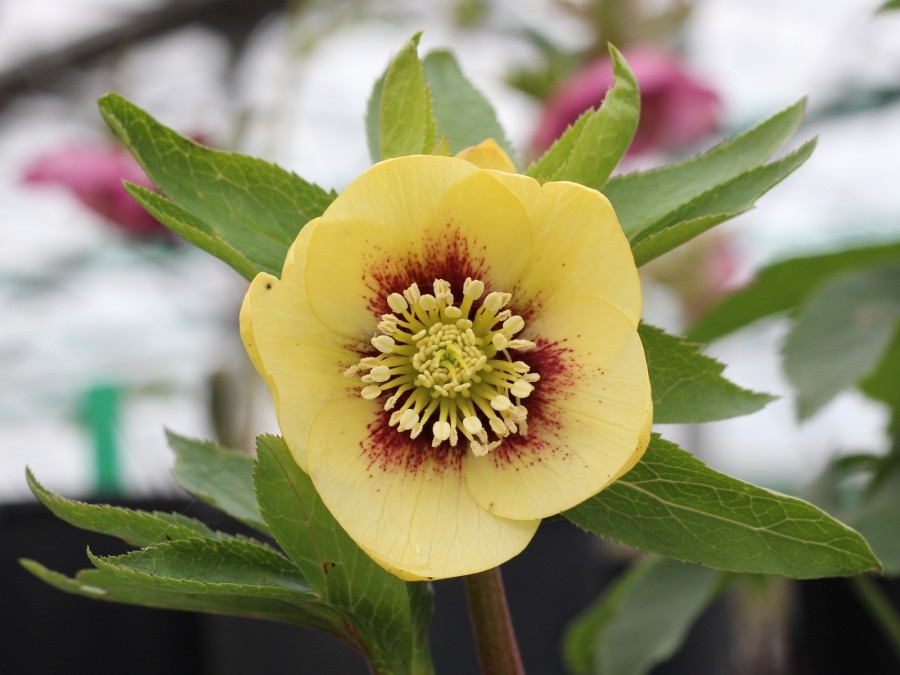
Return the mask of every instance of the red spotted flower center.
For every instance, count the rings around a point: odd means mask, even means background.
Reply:
[[[393,411],[388,423],[416,439],[429,423],[434,448],[446,442],[455,447],[463,435],[474,455],[483,456],[495,448],[510,434],[527,434],[527,410],[521,401],[530,395],[539,376],[524,361],[514,361],[510,352],[534,349],[534,342],[513,337],[525,327],[524,319],[505,308],[513,298],[509,293],[489,292],[475,309],[474,304],[484,296],[485,284],[467,277],[463,287],[462,301],[456,306],[449,282],[438,279],[433,282],[434,294],[422,294],[415,283],[401,293],[391,293],[386,300],[393,313],[382,315],[377,335],[370,340],[380,355],[363,358],[346,372],[348,376],[361,378],[363,399],[375,400],[383,393],[391,393],[384,405],[385,411]]]

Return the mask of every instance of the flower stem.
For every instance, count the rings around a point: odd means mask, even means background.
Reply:
[[[849,580],[851,585],[857,596],[866,608],[887,639],[893,649],[896,656],[900,661],[900,616],[872,579],[864,575],[857,575]]]
[[[466,591],[473,633],[474,634],[482,675],[524,675],[524,670],[509,612],[500,569],[499,567],[465,577]]]

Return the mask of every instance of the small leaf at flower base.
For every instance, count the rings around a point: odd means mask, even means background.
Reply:
[[[597,189],[602,188],[628,148],[637,128],[640,111],[640,98],[636,79],[619,51],[610,46],[615,78],[614,86],[608,91],[599,110],[586,112],[551,147],[545,154],[528,168],[526,174],[542,181],[555,180],[572,181]]]
[[[172,470],[173,477],[186,491],[261,532],[268,533],[268,528],[260,513],[255,499],[253,483],[253,457],[226,449],[209,442],[193,440],[167,431],[168,442],[176,454],[176,463]]]
[[[884,262],[900,260],[900,243],[888,243],[813,256],[794,258],[776,263],[761,270],[752,284],[724,299],[708,311],[688,332],[688,339],[707,342],[735,331],[762,318],[792,309],[801,303],[812,291],[829,278],[842,272]]]
[[[258,459],[254,478],[261,511],[275,539],[300,568],[314,591],[328,604],[345,616],[369,658],[389,666],[391,672],[427,673],[431,670],[427,641],[427,626],[431,611],[432,596],[427,584],[404,582],[378,565],[356,545],[333,518],[318,495],[310,479],[296,464],[282,439],[270,436],[258,438]]]
[[[434,142],[433,132],[429,137],[429,127],[433,130],[433,121],[431,117],[431,97],[425,82],[422,65],[417,52],[420,34],[416,34],[404,44],[389,65],[383,79],[381,90],[379,116],[380,159],[423,153],[430,149]]]
[[[695,157],[648,171],[613,177],[603,186],[603,191],[615,207],[620,222],[629,238],[651,228],[668,215],[716,187],[760,166],[770,158],[796,129],[802,120],[805,103],[801,101],[768,119],[757,126]]]
[[[776,398],[771,395],[749,391],[734,384],[721,375],[725,365],[699,352],[700,346],[668,334],[662,330],[646,324],[640,324],[639,331],[647,359],[654,407],[654,423],[696,423],[725,419],[756,412]]]
[[[33,494],[57,517],[80,528],[117,537],[134,546],[144,546],[172,540],[196,538],[210,538],[218,536],[204,524],[196,520],[174,514],[153,513],[108,505],[94,504],[66,499],[43,487],[35,478],[30,470],[26,470],[26,479]]]
[[[512,159],[516,156],[489,101],[464,75],[456,59],[450,51],[436,50],[426,55],[423,61],[424,76],[431,93],[437,140],[443,137],[448,139],[451,151],[455,153],[467,147],[476,145],[489,138],[493,138]]]
[[[878,12],[881,12],[896,9],[900,9],[900,0],[887,0],[884,4],[879,7]]]
[[[647,557],[635,563],[606,589],[603,595],[570,624],[564,643],[564,652],[567,665],[576,674],[603,673],[607,675],[643,675],[678,651],[692,626],[709,604],[723,588],[726,577],[723,573],[701,566],[688,564],[665,558]]]
[[[99,100],[100,110],[106,122],[137,160],[153,182],[171,202],[205,226],[212,242],[224,242],[227,248],[250,260],[256,270],[279,275],[288,248],[304,224],[322,213],[336,195],[306,181],[294,174],[268,162],[239,154],[210,149],[191,141],[159,123],[148,114],[118,95],[110,93]],[[217,255],[222,251],[218,243],[207,252]],[[203,240],[199,237],[191,240],[202,247]],[[249,270],[241,267],[240,272],[247,277]],[[234,257],[222,257],[231,265]]]
[[[900,323],[900,262],[847,272],[825,283],[810,296],[798,313],[783,348],[784,370],[797,392],[797,414],[800,419],[808,418],[840,392],[855,385],[874,369],[885,353]]]
[[[73,579],[51,570],[32,560],[24,559],[19,561],[27,571],[59,590],[94,600],[123,603],[163,609],[182,610],[254,618],[264,618],[319,628],[340,635],[339,627],[334,620],[328,620],[327,613],[318,609],[313,599],[307,608],[303,603],[292,604],[281,598],[260,597],[236,587],[233,592],[209,593],[163,589],[152,577],[132,577],[127,581],[111,573],[95,569],[80,570]]]
[[[880,570],[880,563],[866,542],[857,532],[805,501],[770,491],[718,473],[675,445],[654,435],[644,457],[630,472],[590,499],[563,514],[582,528],[639,549],[725,571],[770,574],[801,578],[854,575],[869,570]]]

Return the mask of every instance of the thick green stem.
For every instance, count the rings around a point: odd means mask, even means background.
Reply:
[[[466,590],[472,627],[481,668],[482,675],[524,675],[524,670],[509,612],[499,566],[487,571],[465,577]]]
[[[864,575],[859,575],[848,580],[860,600],[868,610],[876,623],[881,629],[900,661],[900,618],[896,610],[871,578]]]

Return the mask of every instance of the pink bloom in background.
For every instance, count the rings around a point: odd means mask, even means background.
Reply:
[[[623,53],[639,84],[641,99],[641,115],[636,135],[628,151],[632,155],[651,150],[666,151],[685,147],[699,140],[716,129],[719,99],[716,93],[687,71],[677,55],[653,47],[635,47]],[[611,58],[604,57],[589,63],[564,82],[547,103],[533,141],[533,149],[536,154],[548,148],[583,112],[592,107],[599,107],[614,80]]]
[[[87,207],[118,226],[127,234],[138,237],[168,236],[168,230],[151,216],[133,200],[121,183],[124,179],[152,190],[152,183],[133,158],[122,148],[111,146],[80,146],[53,151],[35,160],[24,172],[24,182],[30,184],[54,184],[67,188]]]

